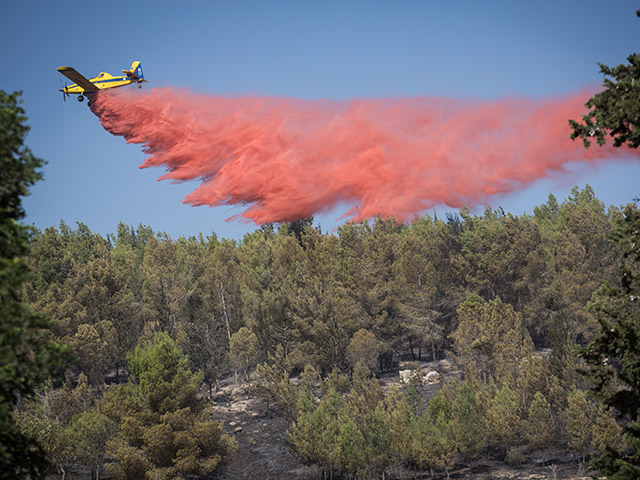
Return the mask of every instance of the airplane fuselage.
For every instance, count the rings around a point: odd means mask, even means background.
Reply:
[[[77,72],[74,68],[62,66],[56,69],[62,74],[76,83],[64,87],[60,90],[64,95],[74,94],[78,95],[78,100],[82,101],[85,95],[89,95],[101,90],[121,87],[135,83],[140,88],[145,81],[140,61],[134,61],[129,70],[122,70],[124,75],[120,76],[114,76],[106,72],[102,72],[95,77],[88,79]]]
[[[97,76],[90,79],[90,82],[94,84],[96,88],[100,90],[119,87],[129,85],[136,82],[136,80],[130,77],[124,76],[112,76],[110,73],[102,72]],[[86,91],[84,88],[76,84],[72,84],[63,88],[66,94],[82,94]]]

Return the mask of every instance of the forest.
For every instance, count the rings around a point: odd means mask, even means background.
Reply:
[[[310,219],[260,227],[237,241],[211,235],[174,239],[145,225],[118,224],[115,233],[102,236],[81,223],[38,229],[24,225],[21,199],[41,177],[42,161],[23,145],[28,129],[19,94],[0,91],[0,448],[0,479],[71,477],[80,465],[95,480],[106,475],[116,480],[221,478],[234,458],[241,463],[247,456],[236,420],[224,422],[214,414],[223,402],[217,392],[232,383],[268,405],[261,428],[281,425],[282,444],[277,448],[307,467],[304,478],[447,478],[483,458],[517,467],[552,450],[581,463],[583,470],[615,480],[640,479],[640,211],[636,200],[623,207],[605,206],[589,185],[574,188],[561,203],[552,194],[530,214],[517,215],[488,207],[481,215],[464,209],[441,218],[426,214],[405,225],[386,217],[345,225],[326,233]],[[603,144],[606,137],[633,150],[640,146],[638,124],[640,56],[632,54],[627,65],[601,67],[606,87],[585,105],[590,109],[580,123],[570,119],[573,139]],[[286,478],[273,473],[260,478]]]
[[[486,454],[516,465],[531,452],[562,446],[582,461],[609,448],[624,449],[622,431],[613,411],[587,393],[591,383],[579,372],[586,367],[576,352],[597,337],[600,284],[619,285],[624,250],[612,236],[617,224],[638,208],[605,207],[588,184],[560,202],[552,195],[530,215],[518,216],[487,208],[480,216],[465,209],[441,219],[427,214],[404,226],[387,219],[344,225],[335,232],[323,232],[309,220],[262,227],[237,241],[208,236],[172,238],[147,226],[118,225],[116,233],[102,238],[80,222],[73,228],[65,224],[34,232],[29,241],[31,280],[24,284],[23,298],[31,308],[53,318],[49,339],[69,346],[73,356],[61,383],[48,383],[35,402],[26,403],[17,415],[22,428],[43,440],[48,457],[63,476],[73,462],[91,466],[95,479],[105,464],[112,478],[184,478],[220,471],[235,442],[205,410],[223,377],[254,384],[254,393],[270,400],[276,413],[288,419],[290,448],[304,464],[319,466],[324,475],[377,479],[396,464],[429,475],[446,473],[456,465]],[[430,400],[420,394],[420,362],[449,358],[457,372]],[[404,365],[417,365],[407,387],[383,391],[377,377]]]

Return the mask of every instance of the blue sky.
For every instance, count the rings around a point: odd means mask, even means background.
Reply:
[[[21,89],[31,129],[26,145],[47,162],[45,177],[24,201],[28,222],[40,228],[58,224],[62,218],[71,226],[80,221],[104,235],[114,232],[119,221],[134,225],[142,223],[174,236],[217,233],[219,237],[239,238],[256,226],[223,220],[242,211],[241,207],[189,207],[181,202],[197,183],[175,184],[156,181],[163,172],[157,169],[138,170],[144,158],[141,149],[107,133],[87,107],[71,98],[64,104],[58,90],[64,78],[55,69],[68,64],[89,77],[103,71],[115,73],[141,59],[148,83],[144,88],[179,85],[200,93],[273,95],[283,97],[345,99],[369,97],[442,96],[495,99],[510,95],[540,96],[561,95],[601,83],[597,62],[617,66],[640,46],[640,20],[634,15],[640,4],[630,1],[552,1],[532,2],[500,1],[399,1],[286,2],[212,1],[133,1],[87,2],[80,4],[27,0],[4,5],[5,22],[0,34],[0,50],[3,61],[0,88],[10,92]],[[591,184],[605,204],[621,205],[640,194],[640,161],[622,159],[594,166],[574,165],[569,173],[542,180],[526,190],[492,200],[491,205],[516,214],[529,213],[551,193],[564,200],[573,185]],[[345,208],[317,217],[324,230],[331,229]]]

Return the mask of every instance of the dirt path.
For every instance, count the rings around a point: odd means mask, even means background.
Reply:
[[[229,460],[227,467],[219,478],[226,479],[234,479],[245,478],[271,480],[269,479],[299,479],[303,465],[290,453],[287,440],[288,423],[281,416],[268,414],[265,401],[248,395],[245,386],[230,384],[222,387],[214,398],[212,409],[214,418],[222,422],[226,433],[234,437],[239,447]]]

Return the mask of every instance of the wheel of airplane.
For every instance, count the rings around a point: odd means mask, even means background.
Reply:
[[[84,96],[83,95],[79,95],[78,97],[78,101],[81,102],[85,101],[84,100]]]
[[[141,83],[137,83],[137,86],[139,89],[143,87],[142,86]]]

